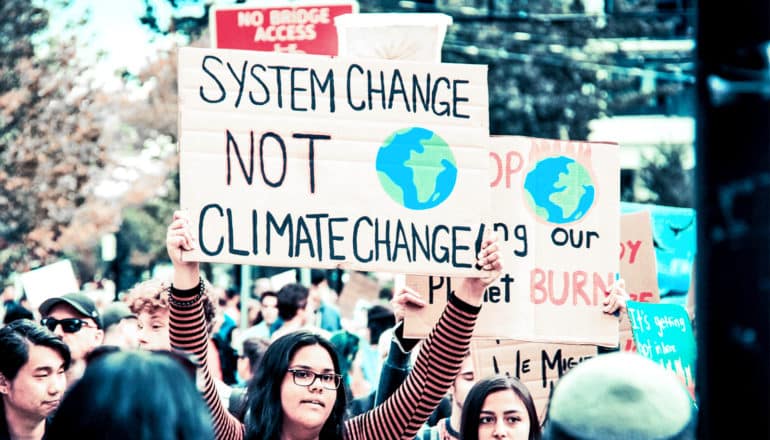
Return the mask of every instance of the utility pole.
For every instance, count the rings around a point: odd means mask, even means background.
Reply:
[[[698,1],[697,50],[698,87],[697,142],[696,152],[698,231],[696,326],[698,349],[696,384],[699,401],[698,439],[714,439],[750,431],[753,438],[770,438],[770,3],[766,0],[747,0],[736,2]]]

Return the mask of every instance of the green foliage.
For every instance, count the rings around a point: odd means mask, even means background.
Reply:
[[[508,1],[435,0],[415,2],[420,10],[432,9],[434,4],[440,6],[439,11],[458,15],[445,38],[442,56],[443,62],[482,64],[489,65],[490,128],[492,134],[508,134],[552,138],[587,139],[589,120],[641,107],[683,90],[682,84],[659,88],[653,93],[640,93],[640,77],[610,69],[630,60],[618,59],[618,54],[592,53],[586,49],[586,43],[593,38],[668,38],[691,31],[680,15],[633,15],[655,12],[657,7],[654,0],[614,1],[614,7],[618,15],[601,19],[584,13],[584,3],[580,1],[552,0],[535,2],[522,0]],[[209,3],[201,0],[185,1],[185,16],[180,16],[180,2],[176,0],[144,0],[147,7],[143,23],[158,33],[176,32],[194,38],[206,32]],[[405,12],[398,1],[359,0],[360,12]],[[160,29],[153,4],[163,2],[173,10],[170,27]],[[189,15],[190,5],[198,5],[198,15]],[[642,67],[643,60],[632,60],[630,67]]]
[[[145,10],[145,14],[140,18],[140,22],[154,32],[163,35],[173,33],[186,36],[193,40],[199,38],[208,26],[209,20],[209,12],[213,2],[209,0],[144,0]],[[166,3],[171,9],[171,16],[168,24],[159,22],[155,4],[158,3]],[[233,4],[241,4],[246,3],[246,0],[235,0],[229,2]],[[187,6],[184,10],[185,14],[180,13],[180,6]],[[193,8],[190,6],[198,6],[198,8]]]
[[[95,180],[107,162],[106,147],[100,140],[102,132],[101,112],[103,94],[78,81],[84,69],[76,63],[75,50],[70,42],[55,45],[48,56],[36,59],[31,40],[32,36],[47,25],[47,11],[32,6],[30,1],[3,1],[0,16],[0,45],[2,52],[0,59],[0,207],[0,280],[15,271],[22,272],[57,259],[67,245],[93,229],[78,230],[75,226],[78,212],[90,198]]]
[[[685,169],[684,160],[688,153],[686,145],[662,145],[658,149],[656,154],[650,157],[644,157],[639,172],[639,179],[647,194],[638,202],[647,203],[653,203],[661,205],[679,207],[694,207],[693,174],[693,169]]]
[[[516,18],[516,10],[508,10],[504,19],[490,20],[483,18],[459,21],[449,28],[441,59],[446,62],[481,63],[489,65],[490,131],[495,134],[508,134],[551,138],[586,139],[588,135],[588,121],[631,109],[637,109],[664,96],[682,92],[682,86],[657,90],[649,95],[640,91],[641,78],[623,72],[617,64],[625,61],[617,56],[587,49],[590,39],[613,38],[669,38],[675,35],[674,18],[606,18],[606,23],[600,24],[596,17],[581,15],[582,7],[571,2],[553,1],[549,2],[527,2],[528,9],[522,12],[529,18]]]
[[[19,60],[32,57],[34,50],[30,37],[46,27],[48,23],[48,10],[33,6],[29,0],[4,0],[0,5],[0,95],[18,86],[19,82],[18,76],[14,74],[14,67]]]
[[[178,183],[178,171],[174,171],[164,180],[162,192],[163,197],[150,197],[142,204],[125,208],[122,213],[122,222],[116,235],[118,243],[118,253],[114,263],[115,271],[111,275],[116,284],[118,291],[126,290],[139,280],[144,271],[150,271],[159,262],[168,260],[165,248],[165,235],[168,224],[179,204]]]
[[[167,226],[179,204],[179,179],[176,153],[177,113],[177,89],[176,52],[172,50],[162,54],[135,78],[141,85],[154,84],[145,100],[124,106],[121,117],[136,139],[134,149],[140,151],[157,150],[157,156],[153,159],[162,164],[165,174],[146,178],[141,188],[135,187],[130,197],[124,197],[123,217],[117,233],[118,249],[116,260],[112,263],[108,274],[115,282],[119,291],[125,290],[141,279],[158,263],[168,260],[165,248],[165,235]]]

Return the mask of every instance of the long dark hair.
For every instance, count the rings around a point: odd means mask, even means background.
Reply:
[[[94,439],[139,440],[174,440],[178,439],[201,440],[212,440],[214,436],[210,413],[195,385],[192,370],[184,369],[182,356],[167,352],[129,351],[106,351],[90,361],[83,376],[67,393],[46,432],[46,438],[52,440],[76,438],[86,440]],[[180,375],[180,369],[189,373]]]
[[[298,350],[306,346],[319,345],[327,351],[333,362],[335,373],[341,374],[338,357],[331,343],[322,336],[306,331],[296,331],[285,335],[272,342],[262,358],[256,373],[248,387],[248,403],[249,413],[246,418],[247,440],[270,440],[280,438],[283,420],[281,393],[282,379],[287,372],[291,359]],[[344,438],[344,419],[347,403],[344,382],[337,390],[336,399],[332,412],[324,424],[319,436],[319,440],[336,440]]]
[[[516,378],[501,375],[497,375],[479,381],[470,390],[464,401],[461,419],[460,437],[464,440],[478,440],[479,419],[484,401],[489,394],[510,389],[521,399],[528,413],[530,428],[528,440],[541,440],[541,430],[533,399],[527,387]]]

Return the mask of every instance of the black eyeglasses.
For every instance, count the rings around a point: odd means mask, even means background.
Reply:
[[[309,387],[318,379],[323,388],[331,390],[335,390],[341,385],[341,375],[333,373],[316,373],[310,370],[302,369],[289,369],[288,372],[292,374],[294,383],[299,386]]]
[[[66,333],[75,333],[81,330],[83,326],[96,328],[97,326],[79,318],[67,318],[59,320],[50,317],[41,319],[41,324],[53,332],[60,323],[62,327],[62,330]]]

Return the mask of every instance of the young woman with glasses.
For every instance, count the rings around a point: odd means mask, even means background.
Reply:
[[[307,332],[294,332],[276,339],[265,353],[259,370],[248,390],[249,413],[244,424],[229,414],[217,398],[206,364],[205,340],[206,336],[200,297],[199,263],[181,261],[181,251],[193,249],[195,245],[189,221],[185,213],[177,212],[167,232],[167,250],[174,266],[174,279],[169,301],[171,312],[171,339],[174,346],[192,353],[197,357],[204,381],[204,397],[212,413],[216,438],[221,440],[228,439],[270,440],[287,439],[336,440],[381,439],[412,439],[449,388],[467,351],[485,288],[499,276],[501,268],[496,241],[488,238],[484,240],[477,265],[482,268],[482,278],[465,278],[450,298],[441,317],[422,346],[412,372],[402,386],[383,404],[361,415],[345,421],[346,397],[341,380],[339,363],[332,345],[323,337]]]

